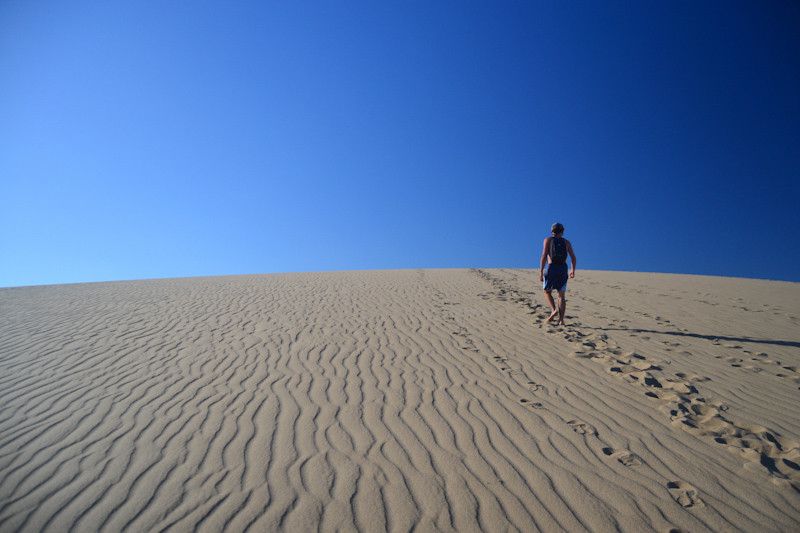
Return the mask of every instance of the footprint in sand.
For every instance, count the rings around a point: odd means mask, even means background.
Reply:
[[[752,371],[756,373],[760,373],[764,370],[760,367],[755,366],[751,365],[743,365],[742,367],[743,369]],[[737,365],[732,365],[735,366]]]
[[[542,391],[546,392],[546,388],[542,385],[534,382],[530,381],[529,380],[528,385],[531,391],[535,392]]]
[[[675,500],[684,508],[702,507],[706,504],[699,498],[697,489],[685,482],[679,481],[672,481],[667,484],[667,487]]]
[[[627,450],[618,450],[607,447],[602,450],[605,455],[615,459],[622,464],[629,467],[642,465],[642,462],[637,455]]]
[[[578,433],[584,435],[592,435],[596,436],[598,434],[596,429],[590,425],[576,420],[572,420],[567,422],[568,425],[572,426],[573,430]]]
[[[568,354],[567,357],[572,358],[591,358],[595,356],[597,352],[575,351]]]
[[[692,382],[706,382],[711,381],[711,378],[703,376],[696,374],[690,374],[679,372],[675,374],[680,379]]]
[[[533,402],[530,400],[522,398],[521,400],[520,398],[520,402],[531,407],[532,408],[537,409],[541,409],[543,406],[543,404],[539,402]]]

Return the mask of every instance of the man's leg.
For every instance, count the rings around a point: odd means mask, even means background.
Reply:
[[[559,308],[558,315],[559,313],[559,318],[558,325],[564,325],[565,312],[566,306],[566,299],[565,297],[566,291],[558,291],[559,299]]]
[[[558,311],[554,300],[552,295],[551,290],[545,290],[544,292],[547,301],[551,309],[551,314],[545,322],[551,322],[558,315]]]

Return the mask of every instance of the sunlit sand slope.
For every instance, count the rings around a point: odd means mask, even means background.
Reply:
[[[800,284],[691,276],[580,271],[570,286],[566,327],[549,326],[536,270],[420,270],[320,273],[161,280],[0,289],[0,531],[308,531],[312,530],[419,531],[797,531],[800,519]]]

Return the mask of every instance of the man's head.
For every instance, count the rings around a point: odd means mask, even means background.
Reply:
[[[564,227],[561,223],[557,222],[551,226],[551,233],[555,236],[559,236],[564,233]]]

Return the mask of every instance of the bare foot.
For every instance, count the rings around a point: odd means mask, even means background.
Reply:
[[[555,310],[553,310],[551,314],[547,320],[546,321],[547,323],[551,323],[556,317],[559,313],[557,309]]]

